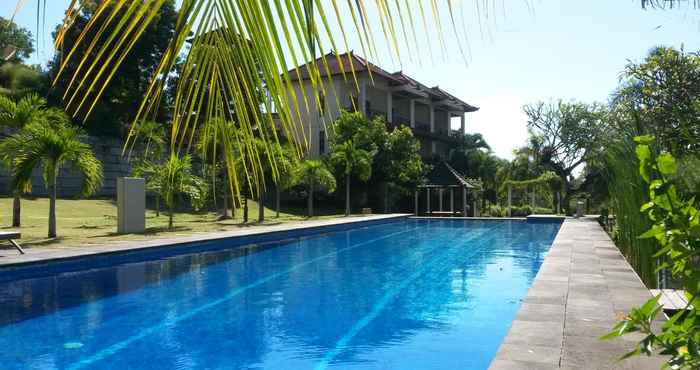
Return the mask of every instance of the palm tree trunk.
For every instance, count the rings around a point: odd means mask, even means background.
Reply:
[[[258,223],[260,223],[264,222],[264,190],[262,182],[263,181],[259,181],[258,186],[259,190],[258,191]]]
[[[345,212],[345,216],[349,216],[350,212],[350,175],[348,172],[346,175],[346,190],[345,194],[346,202]]]
[[[172,200],[169,205],[169,220],[168,227],[169,229],[173,229],[174,210],[174,200]]]
[[[243,200],[243,222],[246,223],[248,222],[248,203],[247,194],[245,194]]]
[[[280,190],[279,185],[277,185],[275,186],[276,194],[276,218],[279,218],[280,216]]]
[[[160,215],[160,195],[158,194],[157,193],[155,199],[156,217],[159,217]]]
[[[50,199],[48,227],[48,238],[54,238],[57,236],[56,229],[56,199],[57,195],[56,186],[57,188],[56,180],[55,176],[51,182],[51,185],[49,191]]]
[[[308,217],[313,217],[313,199],[314,187],[314,183],[312,182],[310,182],[309,186],[308,205]]]
[[[21,204],[20,193],[16,191],[14,192],[13,207],[12,227],[20,227],[21,225]]]

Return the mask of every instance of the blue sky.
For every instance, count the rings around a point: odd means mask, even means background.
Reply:
[[[434,50],[436,57],[431,63],[425,44],[419,38],[419,46],[413,55],[421,55],[420,62],[403,57],[400,63],[390,56],[382,42],[378,43],[379,54],[377,63],[389,70],[401,70],[429,86],[437,85],[468,102],[481,108],[479,112],[467,115],[468,132],[482,132],[498,155],[510,158],[512,149],[524,143],[526,138],[526,119],[522,113],[522,105],[531,102],[556,99],[605,102],[617,85],[620,74],[629,60],[640,61],[650,48],[657,45],[684,46],[687,51],[700,51],[700,11],[685,7],[674,10],[641,10],[639,0],[525,0],[521,1],[487,0],[498,9],[486,19],[482,15],[480,28],[472,0],[462,3],[470,49],[466,62],[460,55],[451,32],[445,32],[446,42],[453,47],[444,59]],[[31,62],[42,63],[51,55],[50,31],[61,19],[67,0],[52,0],[47,2],[46,29],[40,39],[38,51]],[[15,20],[21,25],[36,31],[36,9],[30,0],[28,5]],[[0,15],[8,17],[14,9],[13,5],[0,7]],[[350,47],[360,51],[359,43],[351,37]],[[15,0],[4,0],[5,4],[13,4]]]

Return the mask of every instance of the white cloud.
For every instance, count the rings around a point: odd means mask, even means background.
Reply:
[[[478,102],[480,110],[476,112],[467,114],[467,122],[466,131],[472,133],[481,133],[489,144],[496,155],[504,158],[511,159],[513,150],[525,144],[527,139],[527,128],[526,126],[527,118],[522,109],[523,105],[528,103],[518,96],[503,95],[493,96],[473,97],[470,101]]]

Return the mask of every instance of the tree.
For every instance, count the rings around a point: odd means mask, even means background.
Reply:
[[[17,133],[2,142],[1,153],[15,153],[12,162],[12,188],[24,191],[31,191],[32,182],[32,173],[36,167],[42,166],[44,181],[48,188],[50,199],[48,230],[48,237],[53,238],[57,237],[56,222],[57,181],[61,170],[68,163],[82,175],[82,181],[80,195],[87,196],[95,193],[102,183],[103,174],[101,162],[96,158],[89,145],[83,142],[85,135],[80,129],[72,126],[63,111],[53,108],[46,111],[38,122],[32,122]]]
[[[613,105],[618,114],[624,114],[624,118],[616,121],[618,130],[629,132],[633,135],[653,134],[664,149],[675,155],[693,154],[700,152],[700,93],[700,55],[665,47],[658,47],[651,50],[642,63],[628,63],[623,74],[623,84],[614,96]]]
[[[360,181],[366,182],[371,177],[372,165],[372,158],[374,153],[357,148],[352,140],[349,140],[344,143],[334,147],[331,156],[331,162],[343,168],[343,173],[345,177],[345,197],[346,203],[345,212],[345,216],[349,216],[350,212],[350,179],[352,175],[356,175]]]
[[[78,117],[87,119],[84,126],[87,131],[94,135],[123,137],[127,130],[128,125],[137,114],[140,107],[138,102],[147,94],[150,80],[157,74],[157,67],[174,34],[178,14],[173,0],[166,0],[143,33],[133,45],[131,51],[114,71],[112,80],[102,93],[103,97],[101,102],[92,106],[87,86],[74,90],[70,90],[74,84],[71,80],[73,76],[87,74],[88,65],[80,65],[80,60],[67,56],[71,51],[76,55],[93,59],[99,59],[102,46],[114,47],[114,43],[109,43],[105,38],[95,39],[95,30],[103,26],[102,32],[117,32],[119,26],[96,15],[99,7],[106,7],[105,12],[116,11],[116,17],[130,17],[125,6],[119,6],[110,1],[81,2],[81,10],[75,13],[69,29],[58,28],[54,33],[54,40],[60,40],[61,46],[48,66],[50,76],[58,77],[49,99],[53,104],[63,100],[72,114],[77,107]],[[167,110],[169,103],[166,97],[163,101],[164,105],[154,114],[144,117],[139,122],[153,120],[163,122],[169,119]],[[96,43],[77,41],[84,32]],[[85,116],[90,107],[93,111],[90,117]],[[113,62],[104,65],[112,69]],[[90,29],[88,26],[93,19],[95,22]]]
[[[372,172],[377,181],[384,183],[384,211],[389,213],[390,203],[390,194],[400,195],[409,193],[424,177],[429,168],[423,161],[420,155],[420,143],[413,135],[411,129],[405,126],[401,126],[393,129],[386,137],[386,141],[379,149],[374,159]],[[395,191],[389,192],[390,187]]]
[[[0,126],[21,129],[32,123],[36,123],[44,118],[46,102],[44,99],[35,94],[29,94],[16,102],[6,96],[0,95]],[[13,206],[12,227],[21,227],[21,189],[13,189]],[[3,162],[12,170],[12,166],[14,155],[14,151],[4,151],[0,153],[3,158]]]
[[[5,63],[20,63],[31,56],[34,51],[33,41],[31,32],[24,28],[19,27],[13,22],[0,16],[0,67]]]
[[[530,148],[536,164],[542,166],[542,170],[551,170],[561,177],[563,186],[564,198],[564,205],[568,208],[572,188],[571,184],[573,171],[581,165],[596,156],[601,154],[603,147],[603,140],[607,131],[606,109],[596,104],[590,105],[582,103],[567,103],[559,101],[549,104],[541,102],[525,106],[524,110],[528,117],[528,127],[530,138]]]
[[[162,157],[165,152],[166,148],[165,130],[162,124],[154,121],[145,121],[139,125],[140,156],[136,161],[132,169],[132,176],[145,178],[146,184],[157,172],[162,161]],[[160,197],[158,193],[155,193],[155,199],[156,217],[160,217]],[[131,150],[135,149],[132,146]]]
[[[156,174],[149,183],[149,188],[157,193],[164,199],[169,211],[169,218],[168,225],[169,229],[173,229],[174,212],[176,197],[183,195],[187,197],[190,201],[195,210],[199,209],[203,204],[206,197],[206,184],[204,180],[192,174],[192,169],[191,156],[187,155],[181,157],[171,154],[166,162],[162,164]]]
[[[308,216],[312,218],[314,214],[313,201],[314,192],[317,186],[325,187],[328,192],[334,192],[336,187],[336,181],[333,175],[322,161],[318,160],[305,160],[298,166],[296,175],[300,182],[308,186]]]

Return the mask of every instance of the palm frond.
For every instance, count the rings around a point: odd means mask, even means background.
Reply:
[[[278,172],[272,154],[279,149],[281,136],[290,140],[297,157],[302,157],[309,147],[301,125],[302,112],[310,110],[309,100],[319,103],[321,96],[335,95],[327,60],[323,57],[316,59],[315,48],[331,48],[338,59],[340,42],[348,49],[348,34],[356,35],[364,55],[377,60],[379,43],[391,50],[391,56],[400,62],[405,57],[420,59],[417,34],[426,34],[429,48],[436,35],[444,55],[446,47],[442,34],[446,25],[450,24],[458,40],[466,39],[466,29],[456,26],[467,21],[456,8],[463,6],[461,2],[378,0],[331,0],[324,2],[316,0],[182,0],[173,35],[154,74],[134,120],[126,146],[133,145],[142,123],[153,119],[162,102],[169,75],[176,72],[176,62],[183,57],[176,90],[169,139],[171,155],[191,151],[204,122],[219,119],[235,122],[236,135],[216,138],[225,142],[221,152],[237,152],[236,163],[243,163],[245,178],[261,177],[268,161],[274,173]],[[106,0],[99,2],[87,25],[69,50],[63,50],[65,37],[82,5],[80,1],[72,0],[67,10],[63,26],[58,30],[55,44],[62,58],[55,80],[68,77],[69,82],[63,96],[69,113],[74,117],[84,119],[89,116],[122,63],[167,1]],[[307,71],[312,94],[298,96],[292,82],[301,76],[297,66],[310,61]],[[354,64],[338,61],[345,78],[359,86]],[[77,65],[73,75],[65,77],[67,65]],[[240,178],[230,172],[229,177],[238,190]],[[253,144],[255,139],[262,140],[262,148]],[[256,99],[263,94],[269,96],[268,100]],[[278,122],[272,116],[273,109],[279,116]],[[490,0],[475,0],[485,6]],[[75,50],[87,50],[82,56]]]

